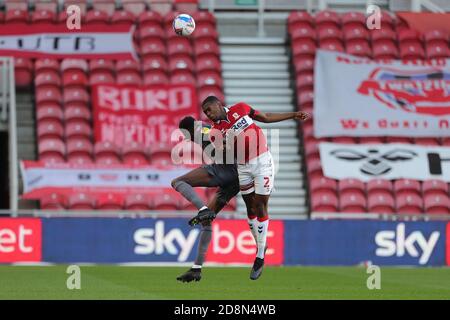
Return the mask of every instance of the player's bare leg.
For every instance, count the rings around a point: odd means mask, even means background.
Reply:
[[[198,215],[204,216],[209,219],[215,217],[215,212],[208,207],[195,191],[193,187],[214,187],[216,186],[211,176],[206,169],[200,167],[193,170],[184,175],[177,178],[172,181],[172,187],[190,202],[194,204],[199,211],[199,214],[188,222],[191,226],[199,223]]]
[[[252,206],[257,214],[256,225],[257,231],[256,235],[257,249],[257,253],[252,270],[251,269],[250,279],[254,280],[258,279],[261,275],[263,270],[264,262],[265,251],[267,250],[267,234],[269,222],[268,209],[268,205],[269,195],[263,195],[255,194],[253,198],[253,202]]]
[[[206,253],[210,244],[212,236],[212,225],[211,227],[212,220],[206,220],[201,222],[201,229],[199,239],[199,244],[197,250],[197,255],[194,264],[191,269],[179,276],[177,280],[182,282],[201,281],[201,269],[203,264],[205,260]],[[226,204],[226,202],[218,198],[217,192],[208,204],[208,208],[211,208],[216,214],[220,212]]]

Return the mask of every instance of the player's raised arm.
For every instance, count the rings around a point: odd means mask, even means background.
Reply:
[[[259,111],[258,112],[254,114],[253,119],[260,122],[266,123],[270,123],[283,121],[292,119],[305,121],[306,120],[310,118],[310,116],[307,112],[301,111],[296,112],[276,113],[266,113]]]

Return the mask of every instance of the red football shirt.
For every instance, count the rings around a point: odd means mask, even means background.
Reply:
[[[251,160],[268,151],[267,140],[261,128],[254,123],[253,119],[259,112],[253,109],[246,103],[240,102],[226,109],[227,120],[220,120],[213,124],[211,133],[210,134],[213,140],[214,135],[212,130],[219,130],[224,142],[228,140],[232,142],[234,146],[234,157],[238,164],[248,163]],[[213,141],[212,141],[217,146],[217,141]],[[227,145],[229,150],[230,145]]]

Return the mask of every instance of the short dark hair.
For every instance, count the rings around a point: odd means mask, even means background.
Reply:
[[[221,103],[221,101],[215,96],[209,96],[205,99],[204,99],[201,106],[202,106],[202,108],[208,104],[213,103]]]
[[[193,130],[194,126],[195,119],[191,116],[185,116],[179,123],[179,129],[183,129],[188,130],[188,131]]]

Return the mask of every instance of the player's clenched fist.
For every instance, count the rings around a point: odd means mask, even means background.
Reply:
[[[294,117],[295,120],[300,120],[304,121],[310,118],[310,114],[306,112],[302,111],[298,111],[298,113],[297,111]]]

